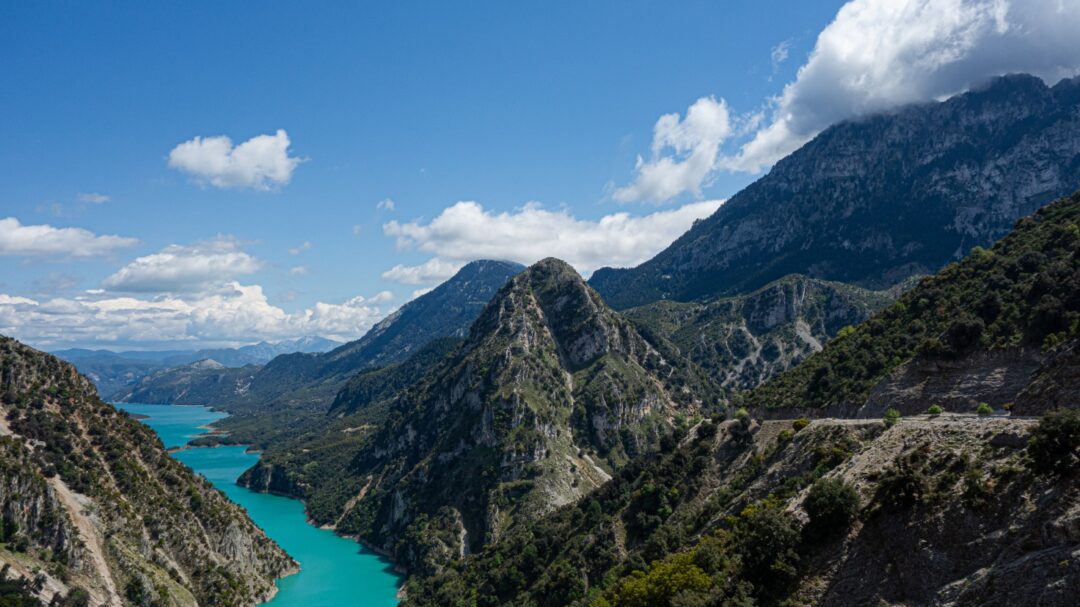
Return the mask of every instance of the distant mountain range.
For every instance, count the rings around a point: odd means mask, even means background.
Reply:
[[[710,217],[700,221],[656,257],[633,269],[597,269],[589,283],[617,310],[665,299],[688,301],[710,296],[746,293],[791,273],[885,289],[909,276],[930,274],[978,246],[988,246],[1009,231],[1016,221],[1080,185],[1080,79],[1066,80],[1051,88],[1032,75],[1000,77],[985,87],[937,103],[909,106],[891,113],[838,123],[777,164],[765,176],[732,197]]]
[[[129,402],[144,402],[211,405],[235,412],[248,409],[326,407],[351,376],[359,371],[401,361],[434,339],[442,337],[463,337],[474,320],[497,290],[525,267],[511,262],[481,260],[467,264],[452,277],[438,287],[408,303],[379,323],[360,339],[340,346],[328,352],[312,354],[298,353],[276,356],[259,369],[208,369],[203,366],[189,366],[167,369],[146,377],[125,392],[116,394],[117,398]]]
[[[141,351],[114,351],[102,349],[66,349],[53,352],[54,355],[73,364],[93,381],[103,396],[108,399],[123,393],[144,377],[158,370],[192,363],[204,360],[212,360],[224,367],[239,367],[265,364],[278,355],[297,352],[309,353],[324,352],[339,346],[340,342],[316,336],[310,336],[276,342],[260,342],[256,344],[234,348],[189,350]]]

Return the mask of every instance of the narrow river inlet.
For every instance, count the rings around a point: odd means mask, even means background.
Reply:
[[[243,445],[222,447],[186,449],[172,453],[174,457],[205,477],[231,500],[245,508],[253,521],[300,563],[301,572],[278,581],[279,592],[267,605],[274,607],[386,607],[398,605],[396,596],[401,580],[388,561],[351,540],[311,525],[306,520],[303,504],[299,500],[254,492],[235,484],[236,479],[258,460],[258,454],[245,452]],[[179,447],[205,432],[207,425],[227,415],[204,407],[137,404],[117,404],[120,409],[146,417],[140,420],[153,429],[167,448]]]

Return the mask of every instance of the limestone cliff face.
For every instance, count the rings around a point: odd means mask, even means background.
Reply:
[[[484,310],[472,328],[466,342],[389,405],[388,418],[357,451],[340,475],[362,479],[358,493],[326,516],[342,532],[355,534],[391,553],[412,570],[434,570],[452,556],[473,552],[496,540],[512,520],[538,516],[580,497],[608,480],[612,471],[634,456],[651,452],[679,417],[697,413],[703,404],[705,380],[686,361],[668,359],[639,335],[632,324],[610,309],[570,266],[548,258],[511,280]],[[277,449],[244,478],[250,486],[300,486],[318,502],[327,491],[288,463],[294,456]]]
[[[824,343],[844,327],[856,325],[893,302],[896,298],[891,291],[871,291],[853,286],[800,276],[790,276],[769,284],[749,294],[685,303],[670,301],[657,302],[625,311],[625,316],[642,329],[645,335],[668,340],[684,356],[699,366],[719,383],[725,399],[740,391],[754,388],[774,376],[793,367],[810,355],[822,349]]]
[[[937,103],[903,108],[893,113],[850,121],[833,126],[773,167],[770,173],[742,191],[651,260],[634,269],[600,269],[589,282],[618,310],[664,299],[687,301],[704,296],[747,292],[792,272],[882,289],[913,274],[931,274],[977,245],[988,246],[1009,231],[1016,220],[1080,186],[1080,80],[1066,80],[1051,88],[1032,76],[1008,76],[993,81],[989,86]]]
[[[245,513],[202,479],[168,456],[151,430],[99,400],[91,383],[67,363],[0,336],[0,475],[0,510],[3,514],[1,560],[24,578],[42,575],[40,597],[47,601],[78,590],[87,593],[93,604],[254,605],[274,594],[273,580],[295,570],[295,563],[248,519]]]

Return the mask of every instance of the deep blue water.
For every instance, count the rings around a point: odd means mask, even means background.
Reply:
[[[300,563],[301,572],[278,581],[279,593],[267,605],[274,607],[388,607],[398,605],[396,594],[401,580],[386,560],[352,541],[307,523],[302,503],[297,500],[253,492],[234,484],[239,475],[258,460],[258,454],[245,452],[244,446],[186,449],[173,453],[175,457],[205,477],[233,501],[245,508],[253,521]],[[226,415],[203,407],[135,404],[118,404],[121,409],[148,417],[142,421],[155,430],[167,448],[178,447],[206,431],[204,427]]]

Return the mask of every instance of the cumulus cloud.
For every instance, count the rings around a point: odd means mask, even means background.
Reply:
[[[399,264],[387,271],[382,273],[382,278],[404,284],[415,285],[436,283],[444,281],[454,275],[464,264],[459,261],[448,261],[435,257],[418,266],[407,266]]]
[[[190,245],[170,245],[157,253],[137,258],[104,280],[103,286],[112,291],[133,292],[137,293],[190,292],[202,291],[216,284],[255,272],[262,266],[259,260],[240,249],[239,242],[226,236]]]
[[[133,246],[139,243],[138,239],[109,235],[97,235],[85,229],[72,227],[60,228],[45,224],[35,225],[23,225],[14,217],[0,218],[0,255],[29,257],[34,256],[89,257],[104,255],[119,249]]]
[[[940,99],[975,87],[997,75],[1021,72],[1032,73],[1051,83],[1076,74],[1080,65],[1080,2],[1073,0],[853,0],[842,7],[835,18],[819,35],[810,57],[779,96],[771,101],[770,120],[733,156],[721,159],[719,165],[729,169],[757,172],[789,154],[829,125],[847,118],[884,111],[906,104]]]
[[[391,198],[386,198],[378,202],[376,206],[377,210],[394,211],[396,207],[396,203]]]
[[[98,193],[78,193],[77,198],[78,202],[93,204],[102,204],[111,200],[110,196]]]
[[[168,165],[187,174],[201,184],[207,184],[220,188],[252,188],[258,190],[267,190],[288,184],[296,167],[302,162],[302,158],[289,156],[290,140],[285,130],[279,128],[274,135],[260,135],[234,146],[232,140],[228,136],[205,137],[198,136],[177,146],[169,153]]]
[[[0,332],[42,347],[78,344],[109,343],[120,344],[193,342],[203,344],[249,343],[253,341],[286,339],[306,335],[319,335],[340,340],[357,339],[389,311],[383,305],[393,297],[386,291],[369,298],[358,296],[337,304],[319,302],[310,307],[290,313],[270,303],[259,285],[243,285],[234,281],[210,292],[178,296],[144,297],[112,296],[107,293],[92,293],[76,298],[56,298],[44,302],[0,293]]]
[[[702,97],[689,107],[684,119],[677,113],[663,115],[655,122],[650,161],[638,156],[635,169],[636,175],[632,183],[615,191],[612,197],[619,202],[649,201],[664,202],[686,191],[700,197],[702,187],[715,164],[722,143],[731,134],[732,126],[728,108],[724,100],[711,97]]]
[[[306,275],[309,271],[307,267],[302,265],[295,266],[289,269],[289,273],[292,275]]]
[[[610,214],[595,221],[577,219],[564,209],[551,211],[536,203],[530,203],[512,212],[497,213],[485,210],[478,202],[459,202],[445,209],[428,223],[390,221],[383,226],[384,233],[395,238],[398,249],[414,249],[434,254],[432,259],[419,266],[396,266],[383,274],[384,278],[412,284],[437,282],[451,275],[462,264],[475,259],[504,259],[530,264],[550,255],[564,259],[585,275],[602,266],[626,266],[635,265],[653,256],[691,226],[695,220],[711,215],[724,201],[710,200],[687,204],[678,208],[635,217],[627,213]]]

